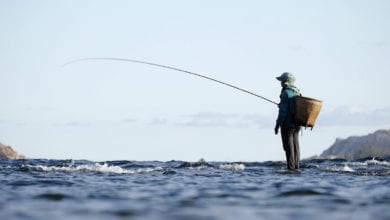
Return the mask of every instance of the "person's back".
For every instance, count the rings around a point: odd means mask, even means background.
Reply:
[[[294,120],[295,108],[295,97],[300,94],[298,88],[293,85],[288,85],[288,84],[283,87],[280,95],[279,112],[278,119],[277,119],[279,123],[282,127],[293,127],[295,124]]]

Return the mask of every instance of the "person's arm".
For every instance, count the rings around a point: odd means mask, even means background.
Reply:
[[[278,134],[278,131],[280,126],[286,119],[288,112],[288,95],[286,92],[282,92],[281,96],[281,100],[279,106],[279,111],[278,116],[275,127],[275,134]]]

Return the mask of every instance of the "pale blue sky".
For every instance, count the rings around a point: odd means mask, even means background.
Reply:
[[[274,105],[235,90],[178,72],[137,64],[116,62],[92,61],[76,63],[62,69],[61,65],[71,60],[86,57],[114,57],[142,60],[173,66],[217,78],[278,101],[280,85],[274,78],[286,70],[296,74],[297,84],[304,95],[324,100],[324,106],[315,129],[301,135],[302,157],[319,154],[333,143],[336,137],[365,134],[390,126],[390,101],[387,89],[390,79],[390,26],[390,1],[345,1],[341,0],[327,1],[129,1],[10,1],[0,0],[0,79],[2,84],[0,98],[3,106],[0,110],[0,141],[33,158],[64,158],[99,160],[196,160],[203,157],[207,160],[249,161],[284,160],[280,138],[272,133],[278,109]]]

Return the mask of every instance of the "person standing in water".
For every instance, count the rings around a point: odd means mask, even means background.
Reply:
[[[295,81],[295,78],[292,73],[286,72],[280,76],[275,78],[281,82],[282,89],[280,96],[279,111],[278,116],[274,130],[276,136],[279,132],[280,127],[283,147],[286,154],[287,166],[288,169],[291,170],[299,169],[299,161],[300,157],[299,144],[299,136],[300,126],[296,124],[294,119],[295,111],[295,97],[301,95],[299,89],[294,85]]]

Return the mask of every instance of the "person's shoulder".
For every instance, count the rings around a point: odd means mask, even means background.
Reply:
[[[283,92],[286,94],[290,96],[291,95],[295,93],[294,89],[290,88],[286,88]]]
[[[285,88],[281,91],[281,96],[288,96],[289,94],[289,89]]]
[[[285,90],[287,95],[288,94],[289,96],[293,96],[301,94],[300,93],[299,89],[298,88],[294,86],[295,87],[287,87]]]

